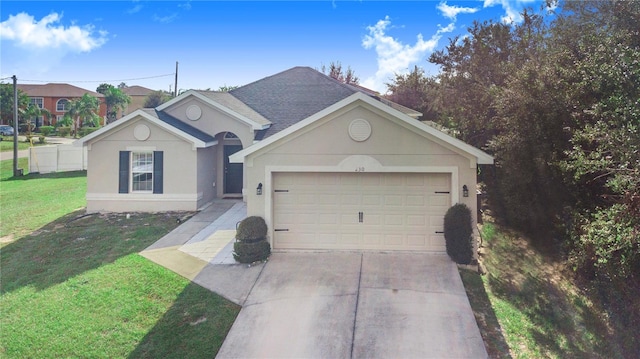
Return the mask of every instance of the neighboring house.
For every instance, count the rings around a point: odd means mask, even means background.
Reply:
[[[67,111],[69,101],[81,98],[86,92],[93,96],[99,98],[101,102],[98,115],[104,119],[106,115],[106,106],[104,103],[102,94],[67,84],[61,83],[49,83],[42,85],[18,84],[18,89],[24,92],[30,98],[30,102],[36,105],[40,108],[46,108],[51,114],[51,119],[41,116],[36,119],[32,119],[32,123],[38,128],[44,125],[55,125],[57,121],[61,119]]]
[[[149,94],[155,91],[141,86],[133,85],[135,86],[128,86],[120,89],[131,98],[131,102],[120,114],[119,118],[129,114],[136,110],[144,108],[144,104],[146,99]]]
[[[228,92],[188,91],[155,109],[139,110],[77,141],[88,148],[87,211],[148,211],[197,210],[215,198],[242,197],[247,203],[247,214],[265,217],[269,229],[269,239],[274,249],[359,249],[444,251],[443,216],[450,206],[459,202],[466,203],[476,214],[476,174],[478,164],[493,164],[493,158],[484,152],[416,120],[420,114],[400,106],[391,106],[357,87],[343,84],[308,67],[296,67]]]

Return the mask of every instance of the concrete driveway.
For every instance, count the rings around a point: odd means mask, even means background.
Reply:
[[[487,354],[455,264],[445,255],[401,253],[368,253],[321,252],[317,253],[273,253],[248,296],[241,311],[216,358],[486,358]]]

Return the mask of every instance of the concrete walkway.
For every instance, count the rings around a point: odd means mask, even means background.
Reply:
[[[246,217],[246,205],[240,200],[219,199],[213,202],[207,207],[178,227],[144,250],[140,254],[150,260],[167,268],[239,305],[243,305],[248,295],[263,267],[263,263],[250,266],[239,264],[232,258],[233,242],[237,223]]]
[[[418,253],[331,252],[273,253],[268,262],[251,266],[235,263],[231,255],[236,224],[246,216],[246,205],[240,200],[216,200],[209,206],[143,251],[141,255],[242,306],[241,310],[216,358],[487,358],[487,353],[456,266],[446,255]]]

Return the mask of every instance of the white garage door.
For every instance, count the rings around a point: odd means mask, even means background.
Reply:
[[[450,174],[416,173],[273,173],[273,214],[274,232],[273,249],[336,249],[445,251],[443,228],[444,214],[450,206]]]

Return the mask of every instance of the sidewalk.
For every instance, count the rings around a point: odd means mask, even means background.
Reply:
[[[246,204],[239,200],[218,199],[214,201],[207,207],[140,253],[144,257],[177,273],[239,305],[243,304],[264,265],[263,263],[251,266],[237,263],[232,256],[236,224],[246,217]]]

